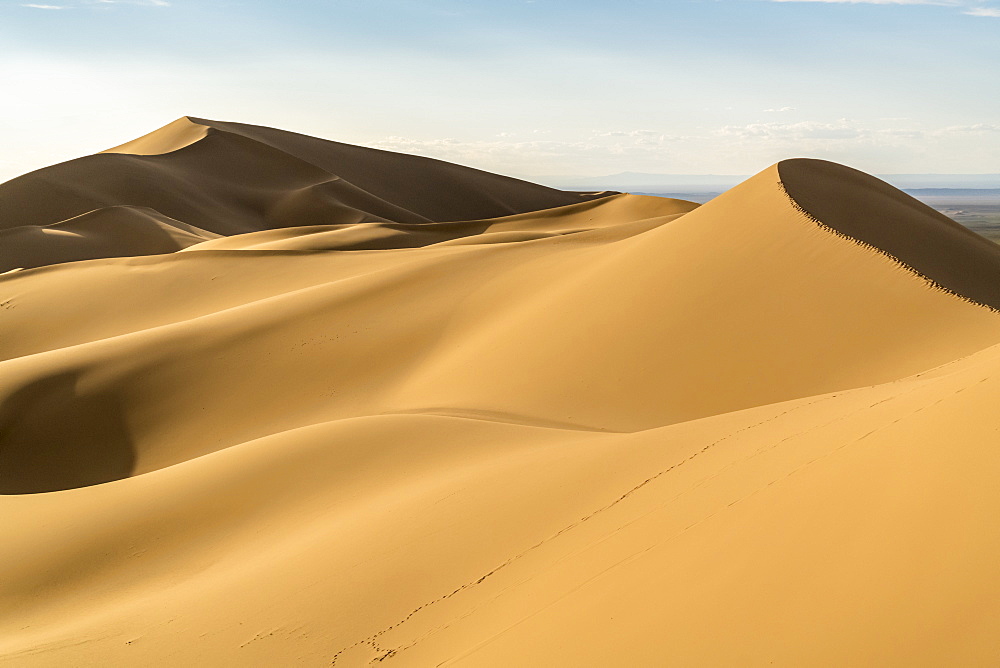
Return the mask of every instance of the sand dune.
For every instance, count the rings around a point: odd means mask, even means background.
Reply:
[[[623,194],[564,193],[466,168],[245,125],[183,119],[139,140],[0,185],[0,259],[16,271],[0,276],[0,521],[9,539],[0,544],[0,665],[606,666],[611,665],[993,665],[1000,657],[1000,581],[994,575],[1000,535],[991,517],[999,506],[996,400],[1000,398],[1000,326],[996,248],[871,176],[818,160],[790,160],[771,167],[707,204]]]
[[[94,210],[66,220],[48,225],[32,225],[0,229],[0,272],[44,266],[103,257],[153,255],[173,252],[219,237],[218,235],[172,219],[148,208],[119,205]]]
[[[39,170],[0,185],[0,230],[16,227],[53,225],[95,210],[121,206],[140,207],[220,236],[276,228],[320,224],[376,222],[420,223],[490,218],[591,200],[611,193],[570,193],[435,160],[342,144],[277,130],[194,119],[180,119],[148,135],[104,152]],[[104,253],[93,252],[90,259],[113,256],[109,247]],[[126,246],[117,255],[135,255]]]

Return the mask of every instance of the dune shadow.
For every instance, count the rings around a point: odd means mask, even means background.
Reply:
[[[816,159],[790,159],[778,164],[779,175],[785,191],[797,208],[823,226],[842,236],[846,236],[890,256],[948,292],[1000,311],[1000,246],[968,229],[927,205],[875,177],[843,165]]]
[[[23,387],[0,401],[0,494],[26,494],[64,490],[99,484],[127,477],[133,470],[136,458],[129,431],[124,420],[120,398],[115,393],[103,391],[81,393],[78,389],[79,373],[65,372],[37,380]]]

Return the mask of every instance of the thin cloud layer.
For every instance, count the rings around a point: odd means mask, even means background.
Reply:
[[[772,2],[783,2],[787,3],[796,2],[800,3],[804,2],[834,4],[864,4],[887,5],[923,5],[946,6],[956,6],[962,4],[958,2],[952,2],[937,0],[769,0]]]
[[[697,134],[677,135],[655,130],[626,130],[596,131],[582,141],[537,140],[512,133],[500,133],[496,139],[488,141],[441,138],[416,139],[393,136],[374,141],[371,145],[382,149],[415,154],[525,176],[524,166],[530,163],[534,174],[568,173],[575,170],[597,176],[600,164],[613,164],[607,173],[618,170],[664,171],[662,161],[669,156],[673,161],[673,170],[679,173],[698,173],[712,171],[711,166],[700,162],[698,155],[738,152],[753,159],[732,164],[745,172],[793,154],[804,153],[850,163],[852,155],[872,153],[906,154],[932,146],[956,147],[1000,133],[1000,125],[987,123],[938,127],[898,127],[899,120],[889,118],[881,125],[846,118],[830,122],[810,120],[791,122],[766,122],[708,128]]]
[[[28,3],[23,3],[19,6],[26,8],[44,10],[58,10],[71,9],[75,7],[107,7],[115,5],[125,5],[151,7],[169,7],[173,4],[167,0],[82,0],[73,4],[64,4],[60,5]]]
[[[979,17],[1000,17],[1000,7],[995,7],[979,2],[971,2],[960,0],[768,0],[777,3],[808,3],[868,5],[934,6],[943,7],[953,7],[957,9],[961,9],[963,14]]]

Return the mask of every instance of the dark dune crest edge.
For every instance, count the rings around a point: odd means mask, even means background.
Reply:
[[[780,188],[796,210],[824,229],[889,258],[905,269],[916,274],[933,287],[966,301],[1000,313],[1000,247],[874,176],[837,163],[813,159],[797,158],[779,162],[777,166]]]

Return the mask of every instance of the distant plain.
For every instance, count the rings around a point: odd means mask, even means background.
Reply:
[[[918,191],[910,191],[910,194],[966,227],[1000,244],[1000,189],[995,190],[970,191],[960,191],[956,194],[940,193],[940,191],[929,193]]]

